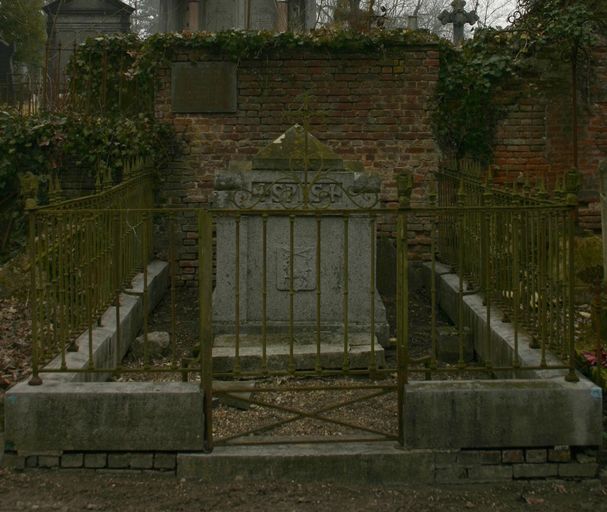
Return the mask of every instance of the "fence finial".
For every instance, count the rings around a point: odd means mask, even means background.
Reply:
[[[580,174],[576,169],[572,169],[567,172],[564,178],[565,185],[565,189],[567,194],[566,198],[569,205],[577,205],[577,195],[579,191],[581,185]]]

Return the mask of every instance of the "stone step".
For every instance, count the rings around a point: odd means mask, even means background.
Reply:
[[[179,478],[197,479],[207,483],[215,483],[245,480],[319,481],[353,483],[380,483],[384,484],[410,482],[421,483],[430,483],[434,482],[435,454],[430,451],[403,451],[393,440],[379,442],[337,442],[310,444],[282,444],[251,446],[217,446],[211,454],[178,454],[177,472]]]
[[[348,345],[348,364],[350,369],[369,369],[374,358],[377,369],[386,367],[384,348],[377,342],[372,350],[367,336],[354,335]],[[262,344],[259,336],[244,335],[241,339],[239,350],[241,372],[260,371],[262,367]],[[235,343],[223,336],[215,339],[213,351],[213,368],[215,373],[228,373],[233,371],[235,360]],[[266,347],[267,366],[270,371],[286,370],[289,368],[290,352],[289,342],[283,338],[281,342],[268,343]],[[317,358],[317,345],[313,343],[296,343],[293,347],[293,362],[296,370],[312,370],[316,368]],[[320,366],[324,369],[342,369],[344,364],[344,347],[343,343],[322,343],[320,349]]]

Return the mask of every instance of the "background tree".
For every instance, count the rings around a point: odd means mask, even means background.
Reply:
[[[158,31],[159,21],[159,0],[122,0],[126,3],[135,8],[135,10],[131,18],[132,20],[132,31],[144,37],[152,34]]]
[[[375,19],[381,18],[381,23],[387,28],[407,27],[408,17],[414,15],[418,17],[418,26],[441,35],[446,35],[449,31],[449,27],[444,27],[438,19],[438,15],[445,9],[451,9],[450,4],[452,0],[317,0],[317,16],[319,25],[346,20],[357,15],[369,17],[373,12]],[[480,19],[479,26],[485,26],[506,25],[508,16],[513,10],[516,4],[516,0],[468,0],[467,8],[471,10],[475,8]]]
[[[42,11],[43,0],[0,0],[0,37],[9,43],[15,43],[16,47],[15,61],[27,65],[30,70],[40,67],[42,63],[46,36],[45,29],[45,18]]]

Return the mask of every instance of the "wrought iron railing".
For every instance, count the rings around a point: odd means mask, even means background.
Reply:
[[[502,314],[502,321],[513,324],[516,345],[521,327],[531,336],[531,347],[540,349],[540,366],[545,366],[549,350],[567,359],[574,356],[574,281],[573,258],[576,197],[571,186],[568,192],[557,188],[551,197],[541,183],[534,191],[527,183],[516,182],[509,188],[495,187],[489,170],[482,174],[480,166],[472,164],[461,166],[450,162],[443,165],[437,175],[437,194],[430,197],[444,212],[435,223],[436,257],[448,265],[459,275],[461,297],[472,292],[482,292],[488,317],[494,307]]]
[[[113,187],[108,177],[104,191],[98,179],[99,192],[94,195],[66,201],[57,201],[58,190],[50,188],[49,195],[53,200],[49,206],[29,208],[29,254],[31,264],[32,334],[35,370],[60,354],[64,369],[66,351],[77,350],[72,341],[86,329],[90,332],[105,309],[113,303],[119,307],[118,295],[137,272],[145,271],[151,252],[151,216],[141,210],[152,208],[152,174],[142,162],[126,166],[125,181]]]
[[[569,378],[574,380],[573,269],[573,246],[574,206],[571,195],[555,200],[499,190],[475,177],[457,175],[453,169],[444,169],[439,175],[437,192],[430,193],[428,207],[412,207],[408,199],[413,185],[405,176],[400,182],[399,209],[359,208],[354,211],[317,209],[258,210],[229,207],[225,209],[153,209],[151,191],[151,176],[145,172],[92,196],[30,210],[30,249],[32,268],[33,335],[36,361],[35,371],[59,354],[63,365],[54,371],[70,371],[64,361],[74,339],[88,330],[90,342],[96,322],[108,305],[120,309],[119,295],[136,272],[146,272],[153,237],[162,236],[171,275],[170,304],[171,330],[179,317],[176,305],[176,274],[182,267],[197,273],[200,290],[198,302],[200,333],[199,353],[210,357],[213,341],[211,292],[217,280],[214,229],[222,222],[232,222],[235,240],[221,239],[222,244],[234,244],[232,254],[239,258],[244,248],[238,226],[248,218],[258,218],[260,239],[254,243],[261,277],[276,267],[268,262],[270,233],[263,230],[271,217],[283,217],[288,226],[295,226],[300,217],[316,229],[324,216],[336,217],[348,234],[354,218],[368,214],[373,232],[379,220],[390,217],[397,226],[397,267],[393,270],[397,285],[395,337],[403,379],[407,380],[407,372],[462,371],[470,366],[462,359],[454,367],[446,367],[438,361],[436,319],[439,307],[436,292],[437,264],[448,264],[458,275],[456,327],[462,343],[465,335],[464,298],[477,291],[484,297],[486,338],[494,351],[492,329],[495,324],[493,317],[498,310],[502,321],[511,323],[514,340],[512,358],[496,366],[490,360],[480,370],[494,375],[518,370],[569,369]],[[431,249],[431,329],[424,357],[409,352],[408,222],[412,217],[428,226]],[[91,358],[87,372],[169,371],[184,374],[211,363],[202,358],[183,364],[172,343],[171,366],[160,366],[147,359],[141,368],[128,368],[119,362],[115,368],[96,368]],[[528,335],[540,358],[532,364],[521,359],[523,335]],[[315,279],[323,281],[319,265],[327,246],[311,239],[308,251],[317,258]],[[357,277],[348,272],[349,250],[343,250],[343,303],[347,304],[348,284]],[[269,289],[261,287],[259,326],[262,336],[271,304],[264,302]],[[187,237],[181,226],[186,226],[192,254],[187,261],[180,261],[177,248]],[[346,373],[389,373],[394,370],[377,368],[372,356],[370,367],[359,370],[348,367]],[[236,363],[222,377],[241,377],[245,375]],[[318,319],[327,317],[318,294],[315,310]],[[317,365],[305,375],[335,374]],[[234,322],[236,340],[242,322],[236,307]],[[303,373],[291,364],[280,375],[294,375]],[[296,287],[290,286],[289,307],[295,306]],[[344,358],[348,357],[348,329],[344,329]],[[248,376],[271,374],[267,368],[261,367]],[[372,284],[376,279],[374,263],[368,277]],[[239,285],[234,285],[235,301],[239,301]],[[375,300],[375,288],[371,286],[369,300]],[[551,351],[562,357],[559,362],[549,355]],[[353,233],[348,243],[355,244],[358,235]],[[334,321],[349,325],[348,317]],[[372,316],[369,322],[371,334],[375,321]],[[235,362],[240,356],[235,342]],[[316,282],[317,293],[325,287]],[[285,275],[296,270],[292,264]]]

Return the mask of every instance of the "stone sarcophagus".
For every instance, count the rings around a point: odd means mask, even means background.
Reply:
[[[236,337],[244,347],[249,341],[296,345],[373,345],[378,351],[388,335],[385,310],[375,286],[376,209],[379,205],[380,178],[363,172],[361,167],[355,169],[297,124],[259,152],[249,164],[232,164],[230,170],[217,174],[215,187],[217,275],[213,303],[214,330],[217,344],[231,345]]]

